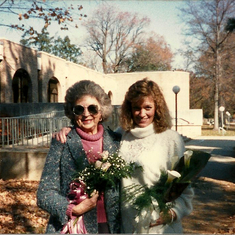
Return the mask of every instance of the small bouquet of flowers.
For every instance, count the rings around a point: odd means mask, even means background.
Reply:
[[[194,180],[199,173],[206,165],[210,157],[210,154],[201,151],[193,150],[187,150],[184,154],[184,156],[180,158],[176,155],[173,159],[171,170],[162,170],[161,173],[160,178],[153,186],[149,187],[145,185],[144,186],[138,185],[132,185],[125,188],[124,193],[124,200],[132,204],[138,211],[140,214],[143,209],[148,208],[153,204],[153,200],[157,201],[158,207],[163,213],[168,211],[172,207],[172,203],[168,203],[173,201],[179,197],[187,186]]]
[[[75,175],[75,179],[71,182],[70,186],[70,190],[67,198],[70,204],[78,204],[87,198],[92,197],[92,194],[97,191],[101,193],[110,188],[116,185],[121,178],[126,178],[131,177],[135,169],[141,167],[134,163],[127,164],[125,160],[120,156],[116,153],[110,155],[108,151],[105,151],[100,154],[100,159],[93,163],[90,163],[83,171],[79,172]],[[74,234],[75,233],[87,233],[83,220],[83,216],[78,216],[80,217],[71,218],[67,224],[63,228],[61,233],[65,234],[66,233]]]
[[[75,180],[81,182],[85,185],[85,191],[90,197],[94,190],[99,192],[103,192],[107,189],[112,187],[116,185],[117,181],[123,178],[131,177],[131,176],[138,165],[134,163],[127,164],[125,160],[120,156],[116,153],[110,155],[108,151],[105,151],[100,154],[101,158],[94,163],[89,164],[83,171],[79,172]]]

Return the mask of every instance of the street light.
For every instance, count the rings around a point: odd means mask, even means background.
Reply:
[[[224,106],[221,106],[220,105],[219,110],[221,113],[221,120],[222,130],[222,134],[224,134],[223,123],[223,113],[225,109],[225,107]]]
[[[175,129],[177,132],[177,94],[179,93],[180,89],[180,87],[176,85],[177,86],[172,87],[174,88],[172,89],[175,94]]]

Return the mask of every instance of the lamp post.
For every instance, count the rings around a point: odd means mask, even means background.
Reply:
[[[177,132],[177,94],[179,93],[180,89],[180,87],[176,85],[177,86],[174,86],[172,90],[175,94],[175,129]]]
[[[222,134],[224,134],[224,132],[223,125],[224,127],[223,122],[223,113],[225,109],[225,107],[224,106],[220,106],[219,109],[219,110],[221,113],[221,120],[222,130]]]

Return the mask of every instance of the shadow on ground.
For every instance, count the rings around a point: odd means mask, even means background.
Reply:
[[[230,234],[235,233],[235,184],[230,182],[208,178],[206,177],[200,177],[196,184],[194,201],[193,202],[194,209],[191,215],[183,219],[184,233],[209,234],[216,233]]]
[[[36,204],[36,193],[38,185],[37,181],[11,180],[4,181],[0,179],[0,234],[7,234],[32,233],[44,233],[46,224],[48,217],[47,213],[38,208]]]

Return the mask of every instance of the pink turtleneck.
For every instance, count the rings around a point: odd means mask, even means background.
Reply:
[[[81,139],[82,144],[88,159],[89,163],[93,163],[97,160],[100,159],[100,155],[103,151],[103,134],[104,130],[102,125],[98,125],[98,130],[97,134],[92,135],[88,134],[77,127],[76,130]],[[104,200],[104,193],[100,191],[100,197],[98,198],[97,205],[97,219],[98,223],[106,223],[107,219],[105,211]]]

